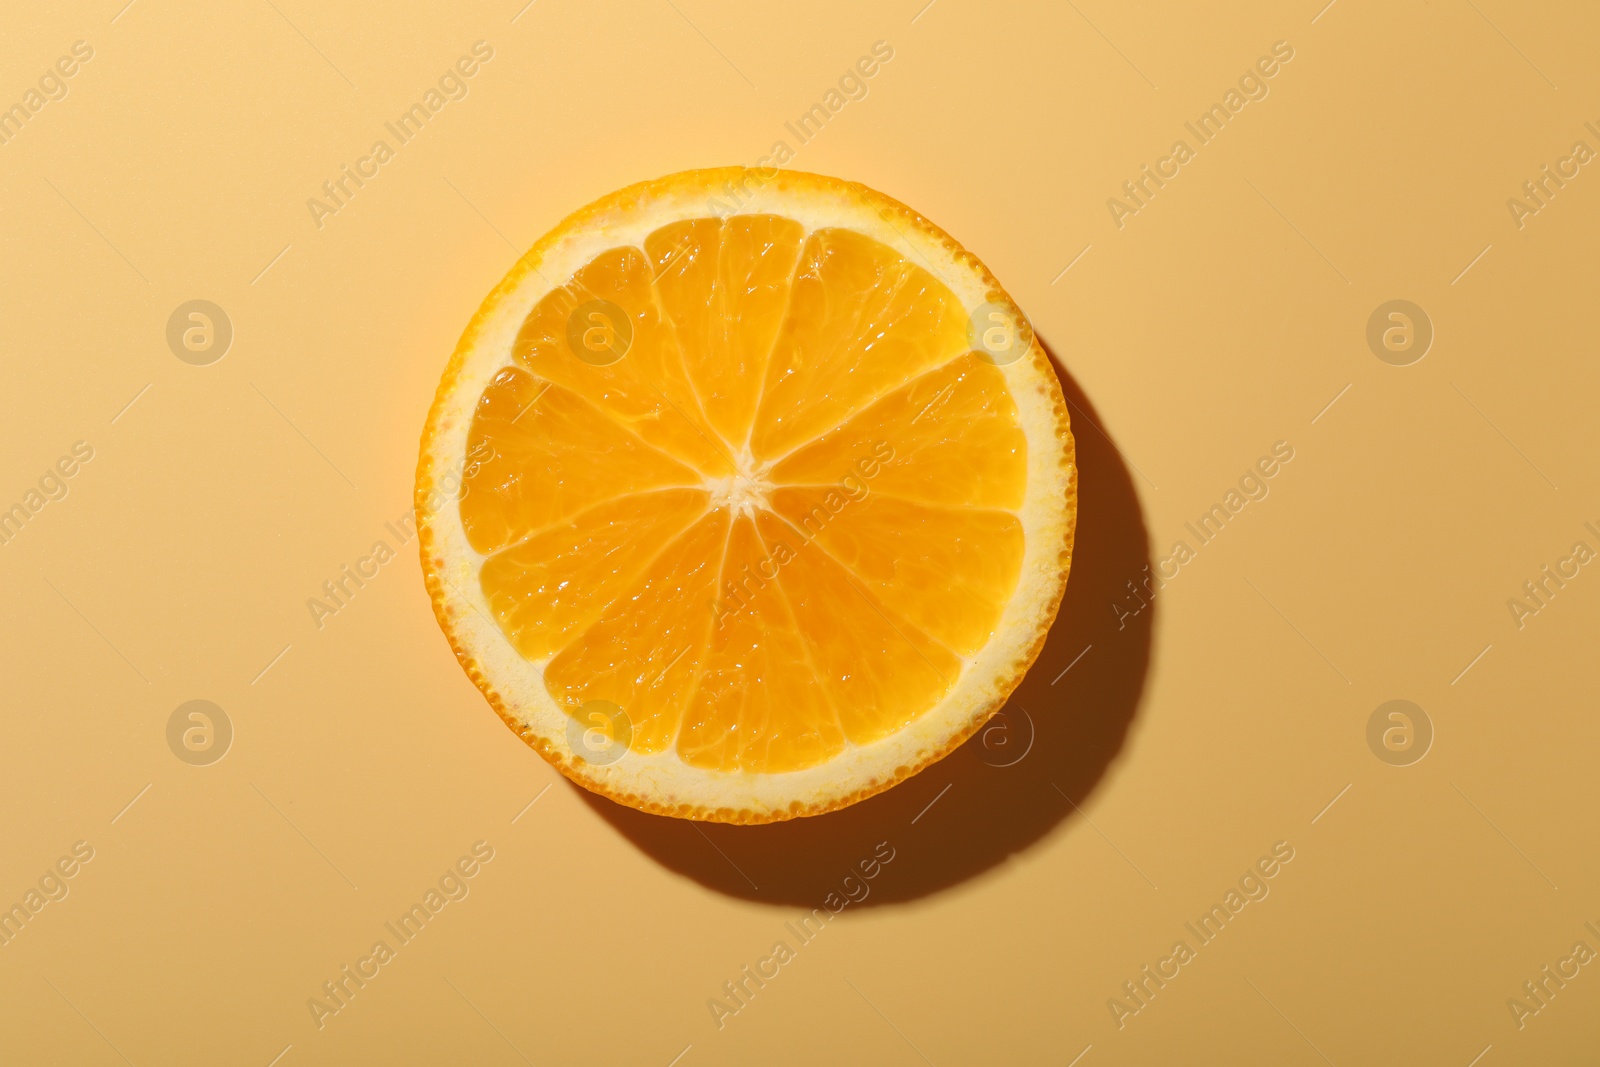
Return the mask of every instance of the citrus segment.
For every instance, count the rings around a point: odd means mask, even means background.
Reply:
[[[644,496],[630,495],[597,505],[556,526],[530,536],[491,556],[484,563],[479,581],[497,622],[520,654],[532,661],[545,660],[598,619],[601,612],[638,580],[652,560],[642,546],[670,544],[709,508],[710,494],[702,489],[665,489]]]
[[[569,517],[594,504],[623,494],[670,486],[699,486],[701,475],[647,445],[572,392],[509,366],[498,372],[479,398],[468,436],[459,509],[468,540],[476,551],[486,554]]]
[[[780,588],[769,578],[782,568],[783,553],[773,556],[761,539],[751,518],[742,514],[733,524],[719,585],[723,591],[709,635],[710,646],[678,740],[678,753],[690,765],[724,771],[783,772],[819,764],[843,748],[844,735],[809,660],[799,629]]]
[[[772,468],[770,476],[776,484],[834,485],[850,474],[870,481],[873,492],[937,504],[1018,510],[1022,505],[1027,481],[1027,442],[1002,370],[975,353],[951,361],[881,398],[838,428],[800,448]]]
[[[605,251],[574,273],[570,281],[547,295],[527,318],[516,341],[515,355],[535,375],[570,389],[651,444],[706,473],[730,474],[733,463],[707,426],[687,377],[676,336],[663,320],[656,300],[652,268],[639,248],[625,247]]]
[[[727,219],[705,218],[687,220],[660,228],[645,239],[644,248],[654,270],[660,307],[674,325],[685,365],[709,424],[736,453],[748,438],[769,357],[783,319],[804,230],[796,221],[772,215],[739,215]]]
[[[859,500],[832,489],[808,487],[777,489],[772,496],[773,508],[798,530],[814,530],[816,543],[850,572],[893,613],[961,655],[976,653],[990,639],[1018,578],[1024,551],[1024,531],[1015,514],[999,510],[934,507],[863,490]]]
[[[935,704],[955,683],[961,671],[961,660],[894,613],[813,541],[802,537],[800,530],[768,512],[757,513],[758,530],[775,555],[789,560],[777,573],[777,581],[805,639],[808,653],[824,689],[838,713],[841,729],[854,744],[866,744],[903,728]]]
[[[713,621],[710,609],[728,535],[729,513],[718,508],[693,525],[649,564],[635,585],[603,611],[597,622],[555,656],[545,669],[544,683],[550,695],[572,715],[590,700],[605,700],[624,709],[632,725],[632,751],[647,754],[667,749],[677,736],[683,709],[690,695]]]
[[[784,328],[770,360],[750,447],[756,459],[773,460],[845,421],[854,411],[927,369],[966,350],[967,317],[959,301],[938,279],[877,240],[852,231],[830,228],[811,234],[802,249]]]

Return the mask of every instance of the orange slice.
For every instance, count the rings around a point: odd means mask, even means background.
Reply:
[[[860,185],[814,175],[729,168],[688,172],[626,188],[570,216],[526,254],[473,317],[445,373],[423,434],[416,490],[424,573],[437,617],[466,671],[509,726],[556,767],[583,786],[648,812],[752,824],[829,811],[886,789],[954,750],[1000,707],[1036,657],[1058,609],[1070,565],[1077,481],[1066,406],[1052,367],[1014,304],[979,261],[917,213]],[[724,206],[728,189],[741,192],[736,214]]]

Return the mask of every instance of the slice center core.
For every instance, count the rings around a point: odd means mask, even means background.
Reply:
[[[773,488],[773,483],[767,478],[765,469],[758,469],[754,464],[741,461],[734,475],[725,478],[708,480],[706,486],[712,496],[711,507],[727,507],[733,515],[753,515],[756,510],[768,508],[768,495]]]

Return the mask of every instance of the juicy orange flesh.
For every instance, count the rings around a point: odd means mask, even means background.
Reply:
[[[903,729],[940,701],[992,635],[1021,573],[1027,444],[1002,372],[970,348],[963,306],[936,277],[887,246],[854,231],[804,228],[776,215],[682,220],[655,231],[642,244],[603,252],[539,302],[523,324],[509,364],[482,393],[471,425],[459,507],[468,542],[484,558],[479,581],[497,623],[523,657],[543,663],[546,689],[571,715],[594,699],[617,704],[632,723],[631,749],[644,755],[669,751],[696,768],[769,774],[809,767]],[[569,338],[569,320],[606,325],[589,313],[610,306],[628,317],[580,357]]]

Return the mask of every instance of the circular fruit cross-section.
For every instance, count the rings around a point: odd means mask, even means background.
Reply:
[[[1057,612],[1070,564],[1077,478],[1065,401],[1052,367],[1013,302],[972,254],[906,206],[857,184],[809,174],[728,169],[687,172],[624,189],[570,216],[521,259],[469,324],[442,381],[423,435],[416,492],[424,573],[437,617],[465,669],[508,725],[565,774],[586,787],[642,810],[689,818],[754,823],[827,812],[885,789],[953,750],[998,709],[1032,663]]]

